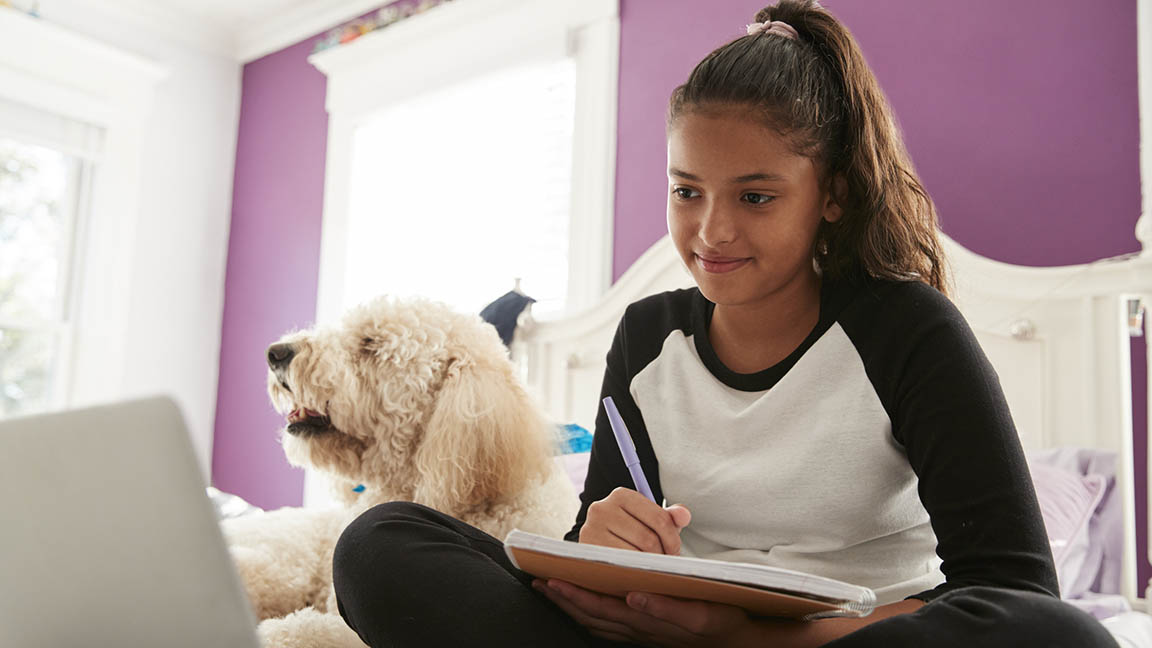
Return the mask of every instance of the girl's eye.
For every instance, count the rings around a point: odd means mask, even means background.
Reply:
[[[751,204],[757,205],[769,203],[775,199],[775,196],[757,193],[748,193],[743,196],[745,200]]]
[[[685,187],[677,187],[673,189],[673,195],[680,199],[687,199],[695,197],[699,195],[699,193],[692,189]]]

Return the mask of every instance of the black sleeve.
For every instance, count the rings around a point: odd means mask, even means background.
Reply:
[[[998,377],[961,314],[944,295],[919,282],[895,287],[867,337],[876,341],[865,355],[865,365],[891,418],[893,435],[903,447],[919,481],[919,496],[931,520],[946,582],[933,589],[912,596],[926,602],[952,589],[979,584],[1058,595],[1059,590],[1049,544],[1028,468]]]
[[[656,460],[642,416],[629,390],[631,376],[635,373],[629,365],[627,323],[636,305],[632,305],[625,313],[618,326],[609,352],[600,398],[611,396],[633,439],[643,470],[658,503],[663,499]],[[618,487],[636,488],[625,464],[602,405],[598,409],[588,470],[583,490],[580,496],[581,504],[573,528],[564,536],[567,541],[578,541],[580,530],[585,521],[590,504],[602,499]]]

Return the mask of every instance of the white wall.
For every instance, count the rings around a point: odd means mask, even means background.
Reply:
[[[230,55],[230,43],[219,42],[208,32],[176,16],[161,14],[143,7],[104,0],[41,0],[42,19],[159,63],[169,74],[157,87],[152,117],[145,130],[139,201],[141,209],[133,251],[131,285],[123,287],[129,292],[128,347],[121,386],[110,391],[123,397],[163,392],[176,396],[188,420],[205,476],[210,468],[219,361],[225,271],[240,98],[241,65]]]

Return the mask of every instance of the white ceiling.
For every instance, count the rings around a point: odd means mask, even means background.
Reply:
[[[115,6],[118,11],[163,27],[165,32],[208,50],[245,62],[253,60],[388,4],[391,0],[89,0],[107,6]]]
[[[239,27],[252,26],[294,10],[298,10],[305,5],[314,4],[313,0],[151,0],[151,4],[158,9],[163,8],[181,13],[217,25],[222,29],[233,30]]]

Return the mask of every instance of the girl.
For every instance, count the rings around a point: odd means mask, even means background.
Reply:
[[[885,99],[849,32],[812,0],[784,0],[759,12],[746,35],[709,54],[672,96],[668,116],[668,231],[698,287],[654,296],[631,305],[619,325],[608,359],[602,395],[613,397],[631,433],[656,498],[686,503],[662,508],[637,493],[601,410],[580,510],[569,541],[794,568],[874,588],[881,606],[867,618],[793,622],[752,618],[738,608],[635,592],[620,600],[558,581],[537,581],[510,565],[498,540],[435,511],[406,502],[372,508],[346,530],[336,549],[334,578],[341,615],[371,646],[590,646],[628,644],[667,646],[1073,646],[1116,646],[1108,634],[1089,616],[1060,602],[1051,554],[1021,448],[997,380],[962,317],[944,295],[946,270],[936,235],[935,211],[909,161]]]

